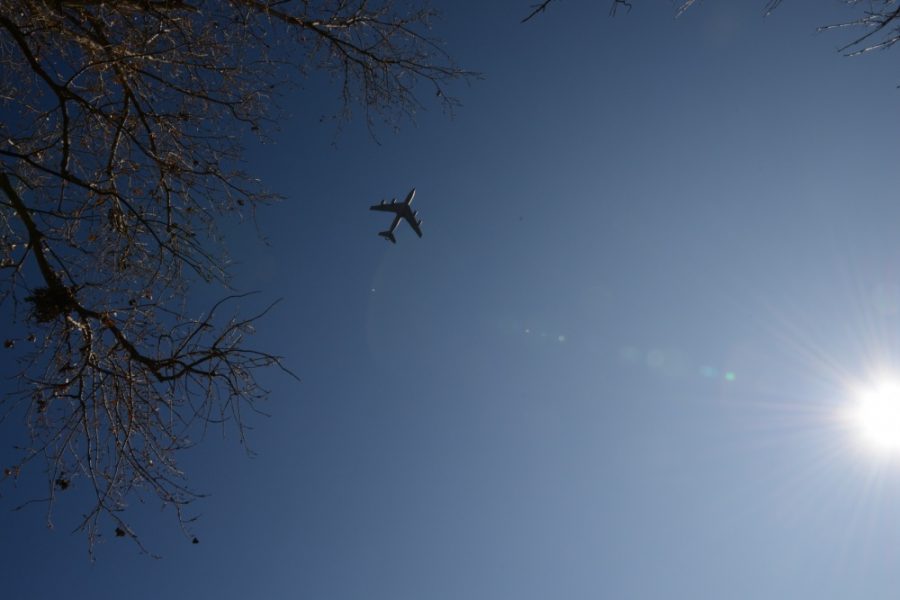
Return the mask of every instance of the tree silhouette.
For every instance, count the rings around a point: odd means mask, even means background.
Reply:
[[[417,91],[428,85],[446,108],[455,106],[445,84],[471,75],[456,66],[427,32],[434,11],[391,0],[21,0],[0,6],[0,302],[28,333],[4,340],[5,352],[20,352],[19,391],[0,399],[3,418],[22,417],[30,439],[17,464],[4,467],[3,478],[12,481],[27,467],[44,464],[48,485],[48,519],[58,495],[72,486],[88,486],[92,500],[81,524],[92,548],[105,522],[116,536],[140,540],[123,515],[130,495],[149,492],[175,510],[184,526],[183,507],[195,498],[176,462],[179,451],[190,445],[190,433],[210,422],[233,421],[243,440],[243,415],[267,395],[254,376],[260,367],[283,367],[280,357],[248,347],[246,338],[266,309],[245,318],[237,314],[242,295],[230,294],[199,313],[187,299],[193,286],[228,285],[227,256],[216,226],[224,215],[252,215],[256,207],[276,199],[239,167],[242,131],[263,132],[273,117],[272,99],[278,84],[314,72],[332,73],[341,89],[336,112],[346,117],[359,108],[370,127],[380,119],[394,123],[418,109]]]
[[[818,26],[819,31],[842,29],[860,30],[862,33],[852,37],[850,41],[838,49],[850,55],[862,54],[874,50],[888,48],[900,41],[900,8],[895,0],[871,0],[864,3],[857,0],[841,0],[855,16],[845,21],[833,24]],[[521,21],[526,22],[545,12],[557,0],[543,0],[531,7],[530,11]],[[610,0],[610,15],[615,15],[621,7],[629,11],[636,0]],[[675,4],[675,16],[680,16],[698,1],[696,0],[682,0]],[[783,0],[764,0],[764,12],[768,15],[782,4]]]

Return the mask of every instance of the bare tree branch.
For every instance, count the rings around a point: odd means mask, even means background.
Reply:
[[[552,0],[545,0],[539,4],[533,5],[532,10],[528,15],[521,20],[522,24],[523,23],[528,21],[540,13],[544,12],[548,6],[554,1]]]
[[[2,418],[22,416],[30,441],[17,464],[4,466],[2,483],[43,462],[48,484],[48,520],[54,505],[71,486],[86,486],[94,500],[80,524],[92,546],[104,531],[142,543],[124,516],[130,497],[147,493],[174,509],[184,527],[191,522],[183,509],[196,497],[177,464],[178,453],[211,423],[232,423],[244,441],[246,411],[256,411],[268,392],[256,380],[257,369],[273,366],[289,373],[280,357],[246,345],[255,323],[270,307],[247,319],[237,312],[250,298],[231,292],[226,249],[216,226],[223,216],[248,214],[277,199],[241,168],[243,131],[261,132],[273,122],[273,96],[279,83],[312,72],[326,72],[336,78],[340,116],[361,108],[368,126],[411,118],[420,107],[419,95],[429,88],[448,110],[457,104],[446,85],[471,74],[457,67],[429,33],[434,11],[397,0],[24,0],[0,5],[0,247],[0,298],[27,333],[4,340],[5,352],[19,353],[18,392],[0,400]],[[186,299],[196,283],[220,285],[228,295],[204,312]]]
[[[841,0],[850,9],[860,10],[861,16],[836,24],[818,27],[818,31],[849,28],[861,28],[866,31],[838,49],[852,56],[880,49],[886,49],[900,41],[900,9],[897,5],[897,0],[868,0],[864,3],[860,0]],[[533,6],[531,11],[521,22],[526,22],[546,10],[556,0],[545,0]],[[698,1],[696,0],[682,0],[676,3],[675,12],[676,18],[681,16]],[[615,16],[620,6],[625,6],[630,13],[632,2],[628,0],[611,0],[610,15]],[[763,13],[768,16],[781,5],[782,0],[766,0]],[[872,41],[879,34],[884,34],[880,40]],[[856,8],[864,4],[862,9]]]

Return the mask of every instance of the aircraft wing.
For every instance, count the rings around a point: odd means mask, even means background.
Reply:
[[[398,213],[406,206],[405,204],[393,203],[383,203],[370,206],[370,210]]]
[[[405,219],[418,236],[421,238],[423,234],[420,227],[421,221],[417,221],[414,215],[410,214],[411,215],[404,215]]]

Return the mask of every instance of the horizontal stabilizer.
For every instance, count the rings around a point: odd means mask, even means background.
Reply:
[[[383,231],[378,233],[379,236],[383,237],[392,243],[396,243],[396,240],[394,235],[392,231]]]

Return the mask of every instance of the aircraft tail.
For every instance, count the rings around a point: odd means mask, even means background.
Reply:
[[[384,238],[392,243],[396,243],[396,240],[394,235],[392,231],[388,230],[389,231],[385,231],[379,232],[379,234],[378,235]]]

